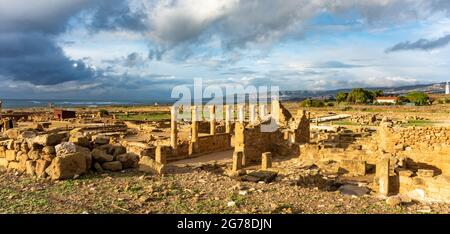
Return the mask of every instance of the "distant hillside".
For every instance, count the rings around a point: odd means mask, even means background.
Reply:
[[[415,91],[422,92],[437,94],[442,94],[445,90],[445,82],[435,84],[422,84],[405,86],[393,87],[376,87],[364,88],[370,90],[383,90],[385,94],[400,95]],[[335,90],[310,91],[305,90],[285,91],[281,91],[281,100],[301,100],[309,98],[318,99],[326,99],[335,96],[339,92],[343,91],[344,92],[348,92],[352,89],[339,89]]]

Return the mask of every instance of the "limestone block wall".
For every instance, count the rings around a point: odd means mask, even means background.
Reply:
[[[439,174],[450,175],[450,128],[438,127],[410,127],[406,128],[384,126],[380,127],[377,139],[380,143],[381,149],[386,152],[391,153],[396,157],[406,158],[407,167],[414,170],[426,168],[433,169]]]
[[[261,132],[260,125],[256,126],[244,127],[244,125],[237,123],[235,129],[235,151],[239,152],[240,151],[244,152],[244,157],[245,163],[260,162],[262,153],[267,152],[272,152],[276,151],[277,145],[282,144],[283,140],[283,133],[278,130],[274,132]]]
[[[442,175],[431,177],[412,176],[406,175],[398,175],[399,189],[398,193],[410,196],[410,197],[418,200],[437,201],[442,201],[446,202],[450,201],[450,186],[449,188],[450,181],[450,177]]]
[[[389,127],[380,127],[380,139],[386,146],[390,146],[391,150],[387,147],[386,151],[392,151],[394,145],[405,149],[409,147],[413,150],[420,150],[426,148],[434,147],[436,145],[450,145],[450,127],[447,128],[443,127],[410,127],[406,128],[396,127],[393,128]]]
[[[379,157],[378,152],[363,149],[353,148],[343,148],[327,147],[323,145],[317,144],[307,144],[303,145],[300,145],[300,158],[313,161],[328,160],[332,160],[337,162],[341,162],[343,160],[352,160],[365,161],[369,164],[375,165]]]
[[[156,147],[152,145],[147,144],[142,142],[131,142],[123,141],[119,143],[122,144],[127,150],[127,152],[133,153],[141,157],[144,156],[149,156],[154,157]]]
[[[9,139],[0,142],[0,168],[42,178],[49,177],[54,180],[75,178],[92,170],[103,172],[104,170],[115,171],[120,171],[124,169],[137,167],[140,155],[135,154],[127,151],[125,146],[118,144],[112,144],[111,137],[104,135],[100,135],[90,136],[90,134],[84,134],[79,128],[70,132],[48,132],[44,133],[26,130],[21,132],[17,139]]]
[[[231,135],[227,133],[219,133],[221,134],[203,136],[199,136],[197,144],[198,144],[197,147],[198,153],[207,153],[218,152],[228,150],[231,148]]]

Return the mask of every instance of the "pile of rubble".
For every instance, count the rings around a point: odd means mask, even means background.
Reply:
[[[381,121],[382,117],[376,114],[354,114],[350,119],[350,121],[357,124],[366,125],[376,125]]]
[[[133,153],[128,153],[125,147],[119,144],[109,144],[112,142],[111,137],[104,135],[92,135],[88,132],[84,132],[79,129],[75,129],[69,132],[50,132],[42,134],[33,130],[20,131],[15,129],[8,132],[8,139],[0,142],[0,167],[9,170],[14,170],[20,173],[24,173],[41,178],[49,177],[54,180],[61,179],[75,178],[92,170],[102,172],[105,170],[114,171],[120,171],[127,168],[135,168],[138,166],[139,156]]]

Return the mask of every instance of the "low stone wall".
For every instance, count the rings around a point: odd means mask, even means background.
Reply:
[[[409,127],[405,128],[397,127],[392,127],[385,125],[379,128],[379,137],[380,141],[384,147],[383,149],[386,151],[391,152],[394,150],[400,150],[404,149],[419,150],[436,146],[443,145],[450,145],[450,127]]]
[[[223,151],[231,149],[231,135],[226,133],[221,133],[219,134],[213,135],[201,136],[198,138],[197,147],[197,153],[201,153],[201,154],[217,152]]]
[[[385,152],[392,154],[396,158],[405,158],[408,168],[415,170],[422,168],[430,168],[434,170],[439,174],[448,175],[450,176],[450,128],[438,127],[407,127],[409,128],[392,127],[385,123],[378,131],[377,140],[380,144],[380,148]]]
[[[370,136],[366,135],[352,134],[328,133],[326,138],[321,138],[319,143],[308,144],[300,146],[300,158],[313,161],[334,161],[338,163],[339,172],[344,173],[362,174],[365,165],[367,170],[370,165],[376,165],[375,189],[377,189],[379,178],[379,162],[384,158],[389,158],[389,195],[399,194],[408,196],[414,199],[428,201],[450,201],[450,128],[434,127],[395,127],[389,122],[382,122],[374,135]]]
[[[114,171],[120,171],[126,168],[134,168],[138,166],[139,156],[133,153],[127,152],[126,148],[119,144],[110,144],[111,140],[110,137],[102,135],[92,135],[79,129],[69,132],[53,133],[39,133],[35,131],[22,131],[15,129],[19,131],[19,135],[14,139],[10,139],[0,142],[0,167],[7,170],[12,170],[23,173],[42,178],[49,177],[53,180],[75,178],[92,170],[102,172],[105,170]]]
[[[139,157],[146,156],[154,157],[156,148],[156,146],[150,145],[146,143],[140,142],[133,142],[123,141],[119,144],[121,144],[125,147],[126,147],[127,152],[133,153],[139,156]]]
[[[408,196],[417,200],[428,201],[442,201],[446,202],[450,201],[450,177],[442,175],[437,176],[431,175],[420,175],[414,176],[409,173],[402,173],[397,177],[399,186],[399,193]]]
[[[256,162],[260,162],[262,153],[267,152],[274,152],[277,144],[281,144],[283,141],[283,134],[279,129],[274,132],[261,132],[261,125],[244,127],[244,124],[236,123],[235,130],[235,152],[243,152],[243,160],[245,164]]]

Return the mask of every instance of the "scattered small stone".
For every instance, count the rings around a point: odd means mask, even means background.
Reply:
[[[244,190],[240,190],[242,191],[239,191],[239,195],[240,195],[244,196],[248,194],[248,191]]]
[[[232,207],[236,206],[236,202],[232,201],[228,202],[227,205],[228,207]]]
[[[417,210],[417,212],[422,213],[430,213],[431,212],[431,208],[428,206],[423,206],[422,209]]]
[[[150,197],[146,195],[143,195],[139,197],[139,202],[144,203],[149,201],[150,199]]]
[[[401,201],[400,197],[396,196],[390,196],[392,197],[388,197],[386,200],[386,204],[390,205],[391,206],[397,206],[401,204],[402,200]]]

